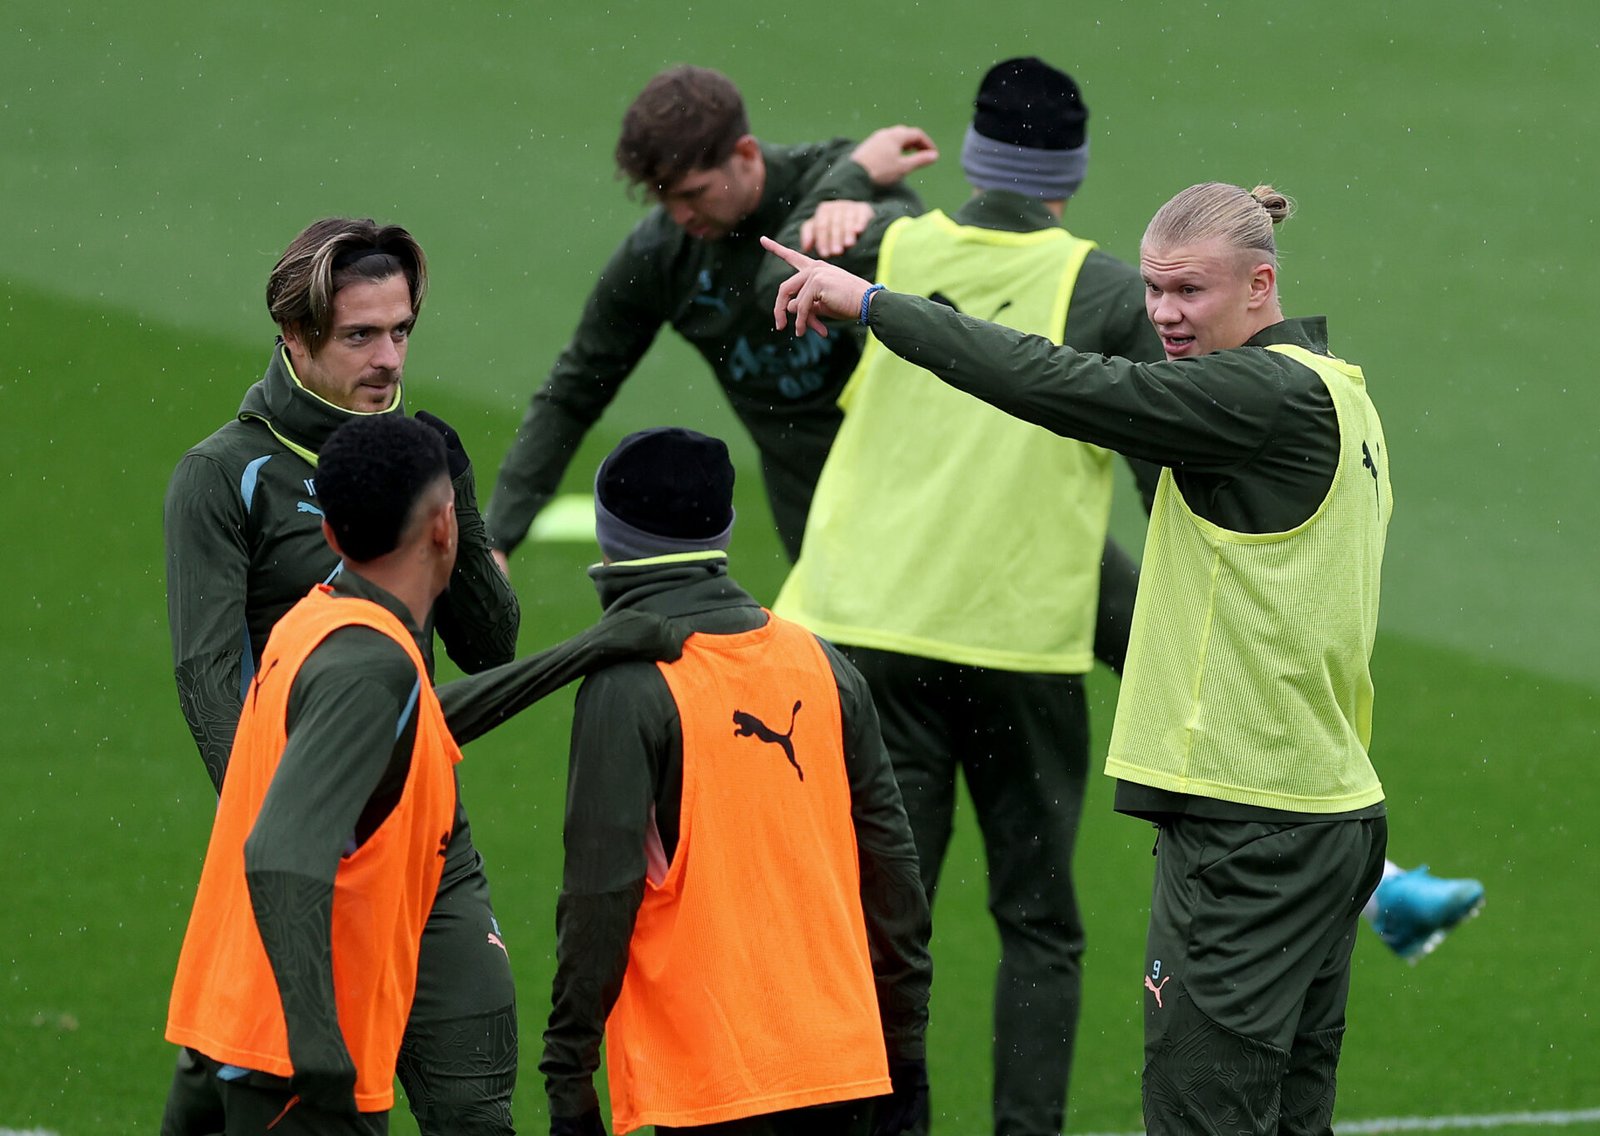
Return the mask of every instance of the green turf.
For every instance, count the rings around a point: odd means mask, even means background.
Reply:
[[[1600,100],[1600,10],[1583,0],[1539,4],[1098,4],[919,5],[769,12],[744,3],[571,6],[219,6],[181,0],[157,7],[59,4],[6,12],[0,45],[0,414],[6,446],[0,699],[12,752],[0,766],[0,844],[11,866],[0,903],[0,1129],[42,1127],[73,1136],[150,1128],[172,1059],[160,1035],[165,998],[209,820],[210,794],[176,707],[167,655],[158,513],[175,457],[225,418],[266,359],[261,287],[274,255],[303,222],[338,209],[404,220],[433,257],[436,284],[413,349],[408,397],[458,425],[489,479],[530,390],[566,336],[596,268],[634,216],[607,157],[621,106],[650,72],[684,59],[724,67],[744,86],[758,134],[789,142],[909,120],[930,128],[947,153],[919,182],[937,204],[961,198],[957,148],[978,74],[1000,55],[1037,52],[1079,74],[1093,109],[1094,166],[1068,222],[1127,256],[1153,206],[1193,179],[1272,180],[1302,200],[1282,239],[1288,309],[1329,312],[1337,346],[1367,367],[1390,436],[1397,496],[1379,650],[1376,758],[1390,795],[1395,858],[1486,880],[1487,912],[1416,969],[1395,962],[1368,933],[1359,950],[1339,1115],[1344,1118],[1600,1107],[1593,912],[1600,666],[1593,510],[1600,389],[1584,366],[1582,284],[1597,239],[1589,189],[1600,180],[1590,121]],[[517,966],[526,1058],[517,1111],[526,1132],[542,1128],[536,1053],[549,977],[568,701],[560,698],[470,749],[463,784]],[[1108,785],[1093,787],[1078,869],[1091,940],[1071,1121],[1080,1131],[1137,1128],[1141,940],[1150,869],[1148,828],[1110,813]],[[994,948],[975,833],[962,824],[938,906],[933,1054],[940,1132],[963,1136],[986,1130],[988,981]],[[581,455],[570,489],[626,428],[667,420],[735,430],[690,353],[665,339]],[[540,547],[514,562],[528,648],[580,627],[596,610],[577,545]],[[736,567],[768,599],[782,575],[746,445],[734,439],[743,472]],[[1096,676],[1102,740],[1115,685]],[[1137,521],[1125,499],[1117,525],[1136,542]]]

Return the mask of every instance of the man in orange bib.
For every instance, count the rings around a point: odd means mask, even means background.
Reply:
[[[557,914],[558,964],[543,1061],[554,1135],[605,1133],[592,1080],[605,1038],[613,1125],[619,1134],[652,1124],[661,1132],[714,1130],[720,1134],[901,1132],[914,1122],[925,1100],[924,1028],[931,971],[927,948],[930,924],[916,852],[866,683],[842,656],[804,629],[767,613],[727,575],[726,548],[733,521],[733,471],[722,441],[668,427],[631,435],[603,462],[596,479],[597,536],[606,562],[590,570],[608,613],[648,611],[689,635],[681,658],[670,664],[623,663],[595,672],[582,685],[576,702],[565,827],[566,865]]]
[[[316,587],[275,624],[243,706],[170,1002],[167,1033],[219,1088],[225,1132],[283,1136],[386,1132],[397,1058],[414,994],[421,937],[437,891],[456,814],[457,741],[473,738],[593,664],[650,651],[650,620],[637,616],[518,662],[490,669],[436,693],[418,638],[455,562],[458,533],[445,444],[430,427],[401,415],[372,415],[341,426],[322,448],[317,480],[326,537],[346,566],[335,584]],[[656,657],[676,657],[667,628],[655,619]]]

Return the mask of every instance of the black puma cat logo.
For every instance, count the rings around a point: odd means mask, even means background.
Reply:
[[[796,700],[791,713],[791,723],[787,732],[782,734],[777,733],[752,714],[738,710],[733,711],[732,719],[735,726],[734,737],[752,736],[762,741],[779,746],[803,783],[804,774],[796,759],[792,739],[797,712],[802,706],[802,701]]]

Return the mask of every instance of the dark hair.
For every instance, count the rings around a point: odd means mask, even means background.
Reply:
[[[317,495],[325,517],[347,559],[357,563],[369,562],[398,548],[416,507],[430,486],[449,476],[445,446],[439,434],[422,423],[401,414],[387,413],[354,417],[335,430],[320,451],[316,477]]]
[[[331,330],[333,298],[338,291],[355,280],[383,280],[403,272],[408,282],[413,316],[419,313],[427,288],[426,259],[421,247],[406,229],[397,225],[378,226],[373,220],[335,217],[313,222],[290,242],[269,276],[265,295],[269,312],[280,328],[301,338],[314,355]]]
[[[725,75],[709,69],[682,65],[654,76],[625,112],[615,154],[618,171],[633,186],[660,192],[690,172],[718,167],[730,158],[738,141],[750,132],[748,118],[739,90]]]

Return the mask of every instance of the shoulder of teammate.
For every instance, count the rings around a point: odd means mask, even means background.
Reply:
[[[675,718],[675,706],[665,680],[656,663],[638,658],[622,660],[599,666],[585,675],[578,689],[574,712],[574,737],[581,725],[591,726],[600,721],[612,722],[623,720],[642,726]]]
[[[348,714],[384,711],[407,704],[424,678],[406,650],[388,634],[371,627],[357,624],[336,628],[307,656],[291,687],[289,714],[290,721],[314,703],[341,705]]]
[[[864,710],[872,710],[875,718],[875,710],[866,681],[857,669],[839,649],[822,637],[813,635],[829,664],[837,687],[847,731]]]
[[[181,565],[192,579],[195,572],[210,572],[218,566],[210,562],[219,557],[224,559],[243,558],[246,553],[248,510],[240,487],[244,466],[197,447],[187,452],[174,469],[163,502],[163,533],[167,556],[170,588],[174,571]]]

